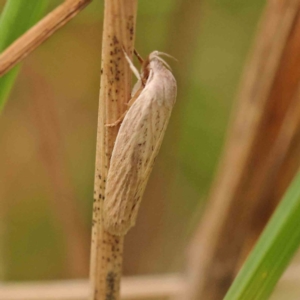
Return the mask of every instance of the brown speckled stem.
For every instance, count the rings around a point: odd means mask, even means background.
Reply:
[[[104,231],[102,224],[102,206],[104,201],[105,187],[108,169],[111,155],[116,137],[118,132],[119,126],[111,127],[106,127],[105,124],[114,123],[126,109],[125,103],[130,99],[131,85],[131,71],[125,59],[122,49],[123,46],[127,53],[132,56],[134,40],[137,0],[106,0],[105,5],[102,50],[102,60],[99,105],[98,119],[96,161],[94,201],[93,212],[93,221],[91,253],[91,265],[90,274],[91,286],[90,299],[97,300],[118,300],[120,297],[120,282],[122,269],[123,237],[114,236]]]

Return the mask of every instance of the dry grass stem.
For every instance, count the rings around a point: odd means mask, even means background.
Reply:
[[[106,181],[111,155],[116,137],[118,132],[118,126],[112,127],[107,127],[104,125],[112,123],[118,119],[126,109],[125,103],[130,99],[131,89],[131,80],[132,76],[131,71],[122,51],[123,46],[126,52],[132,57],[134,41],[137,0],[105,0],[103,36],[102,49],[102,61],[99,104],[96,159],[95,182],[93,217],[91,260],[90,278],[91,280],[91,290],[90,299],[97,300],[119,300],[119,293],[122,265],[123,243],[123,237],[114,236],[104,231],[102,219],[102,206],[104,198]]]
[[[292,112],[299,109],[295,103],[299,100],[298,86],[300,78],[299,38],[295,38],[300,34],[299,17],[299,0],[271,0],[268,4],[263,16],[257,40],[243,79],[234,118],[218,174],[211,193],[207,209],[201,224],[198,229],[189,250],[189,286],[186,299],[206,299],[215,300],[223,298],[239,267],[266,223],[278,200],[290,181],[285,178],[292,178],[295,170],[291,168],[285,172],[285,177],[281,171],[288,163],[287,153],[291,151],[293,143],[299,131],[299,113]],[[281,146],[284,139],[287,143],[285,147]],[[292,121],[288,126],[286,121]]]
[[[89,231],[85,223],[80,210],[78,197],[69,172],[62,134],[58,116],[58,112],[52,97],[51,91],[45,79],[39,74],[29,71],[26,79],[28,83],[29,92],[32,96],[32,103],[29,105],[30,109],[30,119],[37,130],[36,146],[41,163],[44,167],[46,179],[49,186],[49,206],[52,213],[57,220],[62,231],[63,231],[66,245],[66,251],[65,251],[67,270],[66,274],[74,278],[86,277],[88,273],[89,245]]]
[[[46,40],[56,31],[64,25],[74,17],[85,7],[92,1],[90,0],[67,0],[56,8],[19,38],[0,55],[0,77],[6,73],[26,57],[41,44]]]

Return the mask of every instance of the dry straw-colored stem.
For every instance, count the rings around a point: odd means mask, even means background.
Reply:
[[[241,264],[266,223],[277,202],[288,185],[295,172],[295,168],[287,168],[290,159],[289,155],[295,145],[295,139],[299,132],[299,108],[297,104],[299,97],[298,87],[300,80],[300,72],[299,37],[300,29],[299,12],[300,0],[270,0],[264,13],[257,40],[243,79],[233,122],[223,156],[217,178],[212,189],[206,213],[190,247],[188,269],[189,284],[186,295],[186,299],[206,299],[215,300],[223,298]],[[295,165],[299,165],[299,159]]]
[[[99,104],[96,159],[95,181],[91,254],[91,267],[90,271],[91,289],[90,299],[97,300],[119,300],[119,293],[122,265],[123,243],[124,238],[112,235],[104,231],[102,224],[102,206],[104,199],[106,181],[111,155],[116,137],[118,132],[118,126],[112,127],[107,127],[104,125],[115,122],[126,109],[125,103],[130,99],[131,87],[131,72],[122,50],[122,46],[132,58],[135,30],[135,25],[137,6],[137,0],[106,0],[105,3],[102,50],[102,61]]]
[[[15,66],[18,63],[26,57],[42,43],[50,37],[53,33],[64,25],[74,17],[85,7],[92,1],[90,0],[67,0],[51,12],[23,35],[19,38],[0,55],[0,77],[2,76]]]
[[[89,248],[89,231],[84,221],[83,216],[80,210],[75,187],[71,179],[70,172],[66,163],[67,162],[57,108],[52,98],[53,97],[51,89],[42,74],[36,73],[32,70],[28,70],[27,73],[26,81],[32,102],[29,106],[30,110],[30,118],[37,132],[36,140],[37,144],[38,154],[40,158],[40,163],[44,166],[45,174],[49,188],[47,200],[49,198],[49,207],[64,235],[66,248],[65,258],[67,271],[67,275],[76,278],[86,276],[88,272]]]

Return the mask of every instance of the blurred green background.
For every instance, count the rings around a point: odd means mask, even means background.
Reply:
[[[0,187],[2,254],[5,280],[37,280],[87,277],[88,273],[96,136],[100,65],[103,7],[103,1],[94,0],[90,5],[27,58],[0,119]],[[137,20],[136,48],[143,57],[153,50],[164,51],[176,57],[178,62],[170,61],[178,82],[178,98],[164,142],[146,191],[136,225],[129,233],[125,241],[124,275],[132,275],[183,271],[187,245],[197,223],[200,219],[223,145],[232,107],[245,62],[254,38],[259,18],[265,3],[264,1],[212,0],[162,0],[140,1]],[[48,12],[62,1],[51,0]],[[6,1],[0,0],[0,10]]]

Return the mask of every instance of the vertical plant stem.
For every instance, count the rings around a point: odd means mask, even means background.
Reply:
[[[57,108],[49,86],[41,74],[37,73],[32,70],[28,70],[26,80],[32,100],[29,105],[30,109],[30,118],[35,126],[37,133],[36,141],[40,162],[44,167],[46,177],[49,188],[48,196],[50,210],[54,217],[58,221],[58,225],[63,232],[66,248],[65,258],[68,276],[80,278],[87,276],[88,272],[89,248],[89,231],[85,224],[79,205],[78,196],[69,172],[61,128],[59,121]]]
[[[284,190],[282,183],[284,179],[280,171],[287,162],[287,153],[289,153],[297,134],[298,114],[290,112],[295,105],[295,97],[300,79],[300,59],[297,43],[300,27],[298,25],[300,0],[270,0],[264,13],[257,40],[243,79],[236,109],[235,116],[225,149],[218,175],[213,187],[206,212],[193,240],[189,251],[189,280],[190,284],[187,293],[187,299],[204,299],[215,300],[223,298],[242,262],[264,227],[281,195],[277,192],[279,188],[284,191],[289,184],[285,179]],[[296,118],[286,134],[285,123],[290,118]],[[293,177],[297,168],[290,170],[289,178]],[[288,139],[286,147],[282,147],[281,141]]]
[[[16,39],[20,36],[34,24],[38,21],[45,11],[49,0],[34,0],[30,1],[16,0],[8,0],[4,8],[0,18],[0,53],[7,47]],[[16,67],[4,76],[0,78],[0,114],[5,104],[13,85],[19,71],[19,67]]]
[[[135,28],[137,4],[137,0],[106,0],[105,3],[102,50],[102,60],[99,103],[96,158],[95,182],[92,230],[91,261],[90,277],[91,281],[91,290],[90,299],[97,300],[117,300],[120,296],[120,283],[122,267],[122,259],[124,238],[112,235],[104,231],[102,223],[102,204],[104,200],[105,189],[105,185],[112,151],[119,127],[106,127],[105,124],[115,122],[125,110],[125,103],[130,99],[131,87],[131,72],[123,54],[122,47],[124,47],[126,52],[132,57],[134,41]]]

